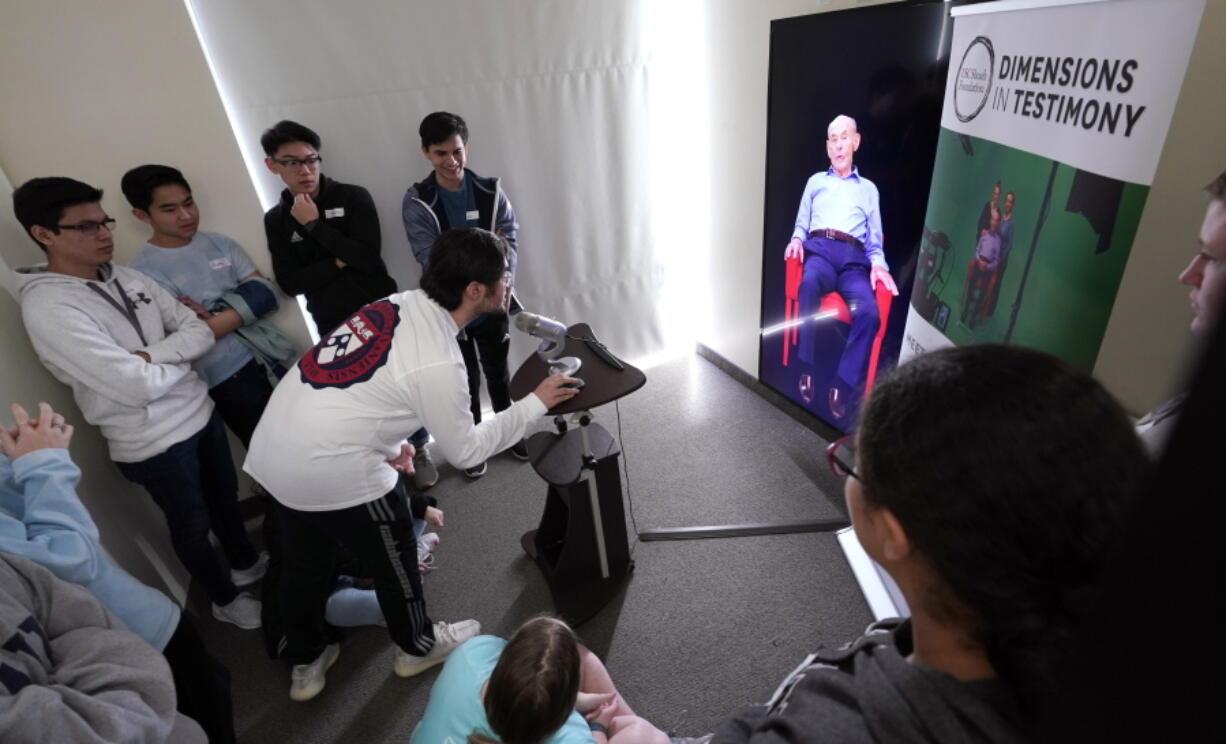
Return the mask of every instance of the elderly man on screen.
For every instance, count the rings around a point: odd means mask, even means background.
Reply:
[[[841,419],[849,414],[851,399],[864,379],[873,340],[881,323],[874,291],[880,282],[895,295],[899,294],[882,251],[882,233],[878,190],[872,182],[861,176],[852,161],[861,139],[853,119],[841,114],[829,124],[826,145],[831,166],[809,178],[801,198],[792,236],[785,251],[785,260],[795,257],[803,261],[803,274],[799,295],[799,316],[807,319],[817,311],[822,296],[836,290],[845,301],[852,316],[851,329],[835,376],[830,385],[827,401],[833,417]],[[814,361],[815,330],[811,322],[800,326],[798,357],[811,368]],[[812,374],[805,372],[799,378],[801,398],[808,404],[814,397]]]

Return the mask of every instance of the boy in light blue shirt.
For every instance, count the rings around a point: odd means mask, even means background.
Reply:
[[[199,232],[199,210],[188,183],[179,170],[163,165],[143,165],[125,173],[121,186],[135,217],[151,226],[153,234],[129,265],[154,279],[199,316],[212,330],[217,341],[211,350],[192,364],[209,387],[209,393],[228,428],[247,446],[274,386],[266,370],[243,339],[243,327],[277,308],[276,296],[243,249],[234,240],[217,233]],[[215,312],[221,302],[229,306]],[[247,307],[234,306],[244,300]]]

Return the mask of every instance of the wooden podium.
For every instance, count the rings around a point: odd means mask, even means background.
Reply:
[[[537,473],[548,483],[546,503],[538,527],[521,536],[521,545],[541,568],[551,592],[557,613],[574,627],[596,614],[614,596],[633,567],[629,552],[617,459],[621,449],[610,433],[592,420],[590,409],[629,395],[647,381],[642,371],[622,361],[625,369],[617,369],[588,347],[584,339],[594,338],[586,323],[570,326],[566,346],[556,356],[574,356],[583,362],[576,375],[586,383],[576,397],[552,409],[559,431],[538,433],[528,440],[529,459]],[[533,353],[516,372],[511,382],[511,397],[518,399],[530,393],[549,373],[549,365]],[[575,426],[566,424],[565,415],[571,414]]]

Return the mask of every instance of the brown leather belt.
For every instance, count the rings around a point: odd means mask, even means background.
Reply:
[[[828,228],[822,228],[810,232],[808,237],[818,237],[845,243],[853,245],[863,250],[864,246],[860,240],[849,234],[836,230]]]

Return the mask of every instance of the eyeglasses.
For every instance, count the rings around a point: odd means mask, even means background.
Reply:
[[[62,229],[79,231],[84,235],[96,235],[100,229],[104,227],[109,231],[113,231],[117,223],[114,218],[108,218],[101,221],[87,221],[72,225],[56,225],[57,229]]]
[[[312,170],[318,167],[323,158],[317,155],[313,155],[302,159],[293,158],[277,159],[271,159],[276,163],[281,166],[286,168],[295,169],[305,165]]]
[[[849,477],[862,480],[855,469],[854,463],[856,462],[855,435],[847,435],[831,443],[825,450],[829,466],[834,474],[841,478]]]

